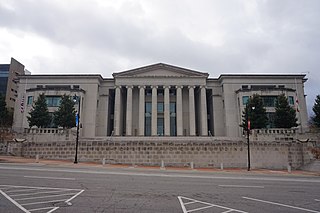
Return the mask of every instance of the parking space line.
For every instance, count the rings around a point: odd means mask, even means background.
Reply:
[[[23,189],[19,190],[14,190],[10,191],[12,190],[6,191],[8,193],[6,194],[11,193],[19,192],[30,191],[35,191],[40,189]]]
[[[82,190],[69,199],[65,201],[67,204],[70,204],[71,199],[72,200],[83,192],[85,190]]]
[[[39,199],[52,197],[65,196],[69,195],[73,195],[75,193],[68,193],[70,194],[65,194],[51,195],[39,197],[32,197],[28,198],[14,199],[17,201],[28,200],[35,199]]]
[[[60,207],[55,207],[55,208],[47,212],[47,213],[51,213],[59,208]]]
[[[46,211],[46,213],[51,213],[60,208],[59,204],[60,205],[65,206],[65,204],[69,205],[73,204],[69,202],[86,190],[74,189],[59,188],[39,187],[21,186],[5,185],[0,185],[0,188],[5,188],[5,191],[0,190],[1,194],[11,202],[25,213],[29,213],[38,211]],[[27,191],[32,191],[34,190],[39,190],[32,193],[24,193]],[[36,194],[43,194],[38,196],[33,196]],[[6,193],[11,192],[11,195]],[[55,204],[55,206],[52,205]]]
[[[47,179],[62,180],[77,180],[74,178],[66,178],[54,177],[50,177],[36,176],[23,176],[26,178],[32,178]]]
[[[209,208],[212,208],[214,206],[204,206],[206,207],[202,207],[195,209],[187,211],[188,213],[201,210]]]
[[[214,204],[201,201],[190,198],[179,196],[178,195],[178,199],[180,203],[181,207],[183,211],[183,213],[188,213],[201,210],[203,209],[212,208],[220,208],[227,211],[222,211],[225,212],[231,212],[247,213],[247,212],[240,210],[234,209],[227,207]],[[187,210],[186,205],[186,204],[190,204],[192,203],[199,203],[197,204],[204,206],[195,209],[191,209]],[[187,202],[188,201],[190,202]]]
[[[25,194],[20,194],[10,195],[11,197],[26,196],[39,194],[43,194],[54,193],[65,192],[62,190],[58,190],[60,191],[46,191],[33,193]]]
[[[28,203],[24,203],[20,205],[24,206],[38,204],[48,203],[61,202],[66,200],[62,199],[60,200],[56,200],[44,201],[38,202]]]
[[[217,186],[224,187],[229,187],[244,188],[264,188],[264,186],[256,186],[242,185],[219,185]]]
[[[185,203],[183,204],[186,205],[195,203],[197,202],[194,201]]]
[[[279,203],[268,201],[258,199],[247,197],[242,197],[242,198],[254,201],[266,203],[276,205],[285,207],[290,208],[296,209],[304,211],[316,213],[320,213],[319,211],[312,210],[299,207],[297,207],[289,205]]]
[[[27,188],[34,189],[35,187],[25,186],[22,186],[18,185],[20,186],[10,185],[0,185],[0,187],[3,186],[7,187],[8,188]],[[81,190],[79,189],[62,188],[58,188],[42,187],[37,187],[35,188],[40,189],[53,189],[58,190],[56,189],[67,190]]]
[[[50,209],[55,210],[59,208],[60,207],[44,207],[42,208],[32,209],[28,210],[29,212],[43,210]],[[51,210],[51,212],[52,212],[52,211]]]
[[[20,204],[15,201],[1,190],[0,189],[0,193],[10,201],[24,212],[27,213],[29,213],[29,211],[22,206]]]

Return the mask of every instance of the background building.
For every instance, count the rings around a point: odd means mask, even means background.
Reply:
[[[273,127],[272,120],[275,110],[275,100],[277,96],[283,93],[287,96],[290,104],[294,107],[295,100],[299,100],[299,111],[297,115],[300,126],[300,131],[305,131],[307,127],[307,112],[304,91],[305,75],[267,75],[261,74],[239,75],[228,75],[224,74],[217,78],[209,78],[209,74],[160,63],[113,74],[113,78],[103,78],[99,75],[25,75],[19,77],[18,98],[21,102],[16,102],[14,120],[14,129],[21,132],[29,126],[26,118],[34,100],[42,93],[46,95],[49,111],[54,112],[59,105],[61,96],[65,94],[72,96],[76,95],[81,97],[81,112],[80,121],[82,125],[80,133],[82,137],[120,136],[151,136],[155,137],[166,136],[176,137],[191,136],[217,136],[238,137],[242,135],[241,123],[243,110],[249,97],[256,93],[261,96],[265,105],[270,122],[268,127]],[[21,103],[25,97],[27,101]],[[22,106],[24,110],[20,110]]]
[[[25,70],[25,66],[13,58],[11,58],[11,60],[10,64],[0,64],[0,94],[5,95],[6,99],[7,108],[13,110],[15,106],[15,103],[18,97],[18,91],[17,93],[18,88],[17,84],[18,82],[18,78],[16,78],[20,75],[30,74],[31,73]]]

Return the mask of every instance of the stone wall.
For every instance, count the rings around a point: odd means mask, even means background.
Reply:
[[[242,139],[211,138],[205,137],[201,138],[189,137],[174,138],[158,137],[109,137],[111,138],[91,139],[83,139],[79,141],[78,157],[79,161],[92,161],[101,162],[104,157],[107,163],[116,164],[149,165],[160,166],[163,159],[165,166],[189,166],[192,161],[195,167],[220,168],[221,162],[225,168],[247,168],[247,145]],[[309,163],[313,157],[309,150],[313,143],[275,142],[260,142],[256,141],[250,143],[251,163],[251,168],[286,169],[289,164],[294,168],[298,168],[305,164]],[[38,154],[40,158],[49,159],[56,159],[73,160],[75,153],[75,141],[58,141],[56,142],[24,142],[22,149],[22,156],[34,158]]]

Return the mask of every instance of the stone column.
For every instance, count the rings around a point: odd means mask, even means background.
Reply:
[[[165,128],[164,132],[165,136],[170,136],[170,101],[169,90],[169,86],[164,86],[164,130]]]
[[[120,113],[121,105],[120,107],[121,99],[121,86],[116,86],[115,91],[115,98],[114,115],[114,134],[115,136],[119,136],[120,134]]]
[[[151,86],[152,90],[152,112],[151,129],[152,127],[151,135],[153,136],[157,136],[157,90],[158,86]]]
[[[139,136],[144,136],[145,130],[145,86],[141,86],[137,87],[139,88]]]
[[[201,118],[201,136],[208,136],[208,132],[207,117],[207,109],[206,92],[206,88],[205,86],[201,86],[200,89],[201,89],[200,100]]]
[[[127,101],[126,118],[126,136],[132,136],[132,92],[133,86],[129,86],[125,87],[127,88]]]
[[[195,136],[195,109],[194,94],[194,90],[195,86],[188,86],[189,90],[189,130],[190,134],[188,135],[192,136]]]
[[[183,86],[176,86],[176,120],[177,136],[183,136],[183,122],[182,99],[182,90]]]

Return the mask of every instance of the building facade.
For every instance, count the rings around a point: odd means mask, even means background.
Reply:
[[[28,113],[31,109],[33,103],[41,93],[45,93],[47,101],[48,108],[51,113],[57,110],[62,95],[81,96],[81,105],[80,120],[81,126],[80,133],[81,137],[98,137],[113,136],[136,137],[159,137],[163,136],[172,137],[197,136],[205,137],[212,136],[241,137],[244,132],[240,126],[242,119],[242,113],[250,96],[257,93],[262,97],[269,119],[269,128],[273,127],[272,120],[275,110],[275,101],[278,95],[284,93],[288,98],[290,104],[295,107],[296,100],[299,100],[299,111],[297,115],[300,131],[306,131],[308,118],[304,91],[305,75],[298,74],[294,75],[246,74],[223,74],[216,78],[209,78],[209,74],[161,63],[112,74],[114,78],[103,78],[99,75],[30,75],[20,76],[18,92],[20,100],[25,96],[26,100],[22,105],[25,110],[20,110],[21,102],[16,102],[14,118],[14,129],[21,133],[25,128],[29,128],[27,120]]]
[[[9,109],[14,109],[16,100],[18,99],[17,85],[18,81],[18,76],[28,74],[28,73],[25,69],[24,65],[19,62],[13,58],[11,58],[11,60],[10,64],[0,64],[0,94],[4,96],[6,101],[7,107]]]

